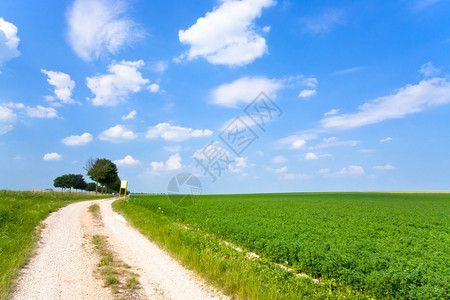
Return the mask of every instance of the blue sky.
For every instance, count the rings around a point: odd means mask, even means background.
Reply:
[[[42,1],[3,0],[0,5],[0,162],[3,171],[0,176],[0,189],[39,189],[52,187],[54,177],[68,173],[85,173],[83,167],[89,158],[104,157],[117,162],[120,177],[129,181],[129,188],[135,192],[166,192],[168,183],[174,175],[185,172],[199,176],[205,193],[225,193],[371,190],[448,190],[450,183],[450,75],[450,2],[442,0],[356,1],[303,1],[247,0],[175,1],[108,0]],[[267,103],[279,109],[272,114],[259,114],[265,121],[263,128],[244,109]]]

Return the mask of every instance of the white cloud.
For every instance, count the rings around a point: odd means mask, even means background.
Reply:
[[[138,69],[144,65],[143,60],[133,61],[127,61],[123,60],[119,63],[113,62],[108,68],[108,72],[111,74],[98,75],[93,77],[89,77],[86,79],[88,87],[95,96],[92,100],[93,105],[98,106],[116,106],[120,100],[125,100],[129,94],[139,92],[149,81],[148,79],[144,79]]]
[[[174,126],[168,123],[160,123],[155,126],[149,128],[147,132],[146,137],[150,139],[155,139],[159,137],[169,141],[180,142],[184,141],[191,138],[196,138],[200,137],[209,136],[213,134],[212,130],[206,129],[198,129],[186,128],[178,126]]]
[[[391,170],[395,169],[395,167],[391,165],[387,164],[383,166],[374,166],[373,168],[376,170]]]
[[[171,155],[167,161],[165,162],[152,162],[151,165],[153,171],[166,171],[177,170],[182,168],[181,159],[181,157],[179,153],[178,153]]]
[[[299,95],[300,98],[308,98],[317,94],[317,91],[316,90],[304,89],[306,90],[302,90]]]
[[[247,158],[242,157],[238,157],[233,160],[236,162],[235,165],[231,164],[229,166],[229,170],[234,173],[238,173],[243,172],[241,171],[247,167]]]
[[[62,157],[63,156],[55,152],[51,152],[53,153],[48,153],[43,156],[43,158],[45,161],[54,160],[60,160]]]
[[[419,72],[423,74],[423,75],[427,77],[436,75],[440,73],[440,70],[435,67],[434,66],[431,62],[428,62],[421,66],[421,67],[419,70]]]
[[[250,103],[262,92],[263,92],[272,99],[276,98],[276,92],[284,86],[282,82],[278,80],[261,77],[244,77],[230,83],[223,84],[211,91],[210,96],[211,94],[212,103],[223,106],[232,107],[236,107],[238,103]]]
[[[64,104],[70,104],[75,102],[72,98],[72,91],[75,86],[75,82],[71,79],[69,75],[61,72],[52,71],[48,71],[44,69],[40,71],[48,76],[47,82],[55,87],[54,92],[55,96],[50,96],[47,98],[53,101],[57,99]]]
[[[310,88],[314,89],[316,88],[318,84],[318,80],[317,79],[313,77],[308,77],[310,78],[304,78],[302,81],[303,85]]]
[[[378,141],[383,143],[387,142],[391,141],[394,139],[390,137],[385,137],[387,138],[381,139]]]
[[[134,110],[129,113],[129,114],[122,116],[122,120],[129,120],[134,119],[137,113],[136,110]]]
[[[17,115],[9,108],[5,106],[0,106],[0,135],[2,135],[13,129],[13,125],[17,119]]]
[[[291,148],[295,149],[299,149],[305,146],[306,142],[305,140],[301,139],[297,139],[292,142]]]
[[[285,166],[282,167],[277,169],[271,168],[266,168],[267,171],[273,173],[279,174],[281,173],[285,173],[287,171],[287,167]]]
[[[81,146],[86,145],[92,141],[93,139],[92,135],[89,133],[84,133],[81,135],[75,135],[69,136],[61,140],[64,145],[71,146]]]
[[[339,109],[331,109],[331,110],[325,113],[324,116],[335,115],[339,112]]]
[[[331,31],[336,25],[340,25],[345,24],[346,21],[345,12],[341,10],[328,10],[328,11],[318,16],[305,18],[301,20],[303,24],[303,31],[314,34],[327,33]]]
[[[84,60],[89,61],[99,58],[100,56],[108,53],[115,54],[122,48],[137,39],[143,36],[137,25],[131,20],[124,16],[128,5],[125,1],[119,0],[76,0],[69,10],[67,17],[67,21],[69,26],[68,33],[68,38],[71,45],[76,54]]]
[[[282,163],[287,162],[287,158],[284,156],[276,156],[272,159],[272,163]]]
[[[305,158],[303,159],[308,160],[314,160],[318,159],[318,157],[315,153],[311,152],[305,154]]]
[[[0,66],[5,62],[20,55],[18,48],[17,50],[20,39],[17,35],[18,30],[16,26],[13,24],[4,20],[4,19],[0,17]]]
[[[160,91],[160,86],[158,84],[154,83],[152,83],[152,84],[148,86],[148,90],[153,93],[156,93]]]
[[[135,159],[130,155],[126,155],[123,159],[117,160],[114,161],[115,164],[119,166],[129,166],[136,165],[140,164],[140,161]]]
[[[189,45],[190,48],[187,54],[188,59],[193,59],[200,56],[206,58],[211,64],[238,65],[245,65],[264,55],[267,51],[266,41],[262,36],[257,33],[254,21],[256,18],[260,17],[262,9],[269,7],[275,4],[275,0],[244,0],[240,1],[230,0],[222,1],[221,5],[197,20],[196,24],[192,25],[188,30],[179,30],[179,42]]]
[[[57,112],[54,108],[48,107],[44,107],[40,105],[35,106],[37,107],[26,107],[25,109],[28,116],[32,118],[42,118],[40,119],[49,118],[54,118],[58,117]]]
[[[318,172],[318,173],[323,174],[327,174],[331,171],[330,170],[329,168],[322,168],[324,169],[320,169]]]
[[[359,112],[351,114],[344,114],[325,118],[320,121],[322,127],[328,129],[336,129],[343,130],[380,122],[390,119],[401,118],[409,114],[420,112],[426,108],[450,103],[450,82],[443,78],[434,78],[421,81],[415,85],[408,85],[398,90],[394,94],[381,97],[366,103],[359,107]]]
[[[116,143],[129,141],[135,139],[137,136],[133,131],[129,130],[127,130],[124,126],[120,125],[116,125],[116,126],[110,128],[104,131],[99,135],[99,139],[105,141],[116,142]]]
[[[358,166],[350,165],[350,166],[343,168],[338,172],[338,174],[345,175],[363,175],[365,172],[362,166]]]

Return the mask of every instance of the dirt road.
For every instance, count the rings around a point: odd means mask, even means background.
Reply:
[[[132,271],[139,274],[139,281],[141,288],[140,297],[147,299],[227,299],[225,297],[205,284],[193,273],[185,269],[164,252],[127,224],[124,218],[113,211],[110,204],[115,200],[98,200],[72,204],[52,214],[44,221],[45,227],[42,232],[38,247],[34,256],[23,270],[11,299],[115,299],[113,294],[96,275],[96,268],[100,258],[95,252],[90,237],[95,234],[100,234],[107,237],[111,249],[122,261],[130,266]],[[87,208],[95,203],[99,204],[101,211],[101,224],[96,223]]]

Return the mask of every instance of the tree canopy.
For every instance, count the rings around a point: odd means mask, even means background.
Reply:
[[[67,188],[71,189],[73,188],[77,190],[85,190],[87,186],[87,184],[81,174],[67,174],[58,177],[54,179],[54,187],[65,189]]]
[[[111,190],[116,190],[116,186],[120,188],[120,179],[118,175],[118,170],[116,165],[111,160],[104,158],[98,158],[94,160],[92,158],[87,161],[85,168],[89,177],[96,182],[96,186],[100,183],[103,191],[103,186],[104,186]],[[119,181],[119,186],[116,185]],[[98,190],[96,187],[96,192],[96,194]]]

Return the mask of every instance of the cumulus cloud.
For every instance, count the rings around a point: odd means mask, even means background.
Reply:
[[[389,164],[385,164],[387,165],[377,166],[372,167],[376,170],[382,170],[380,171],[387,170],[391,170],[395,169],[395,167]]]
[[[365,172],[362,166],[360,166],[350,165],[350,166],[343,168],[338,172],[338,174],[345,175],[363,175]]]
[[[54,96],[48,96],[47,99],[51,101],[59,101],[63,104],[70,104],[76,102],[72,98],[72,91],[75,86],[75,82],[71,79],[69,75],[61,72],[52,71],[48,71],[44,69],[40,71],[48,76],[47,80],[50,85],[54,86]]]
[[[305,156],[305,160],[314,160],[318,159],[318,156],[314,153],[312,152],[308,152],[310,153],[306,153]]]
[[[67,15],[68,31],[68,39],[71,46],[77,55],[84,60],[90,61],[108,53],[115,54],[122,48],[130,44],[137,39],[143,36],[141,31],[135,22],[125,16],[127,5],[126,1],[118,0],[76,0],[69,10]]]
[[[40,105],[35,106],[37,107],[25,107],[26,112],[29,117],[34,118],[49,119],[58,117],[57,112],[54,108],[48,107],[44,107]]]
[[[140,164],[140,161],[135,159],[130,155],[126,155],[123,159],[117,160],[114,161],[115,164],[119,166],[131,166]]]
[[[327,174],[331,171],[330,170],[329,168],[321,168],[323,169],[319,169],[318,173],[321,174]]]
[[[99,135],[99,139],[103,141],[115,142],[117,143],[129,141],[134,139],[138,136],[133,132],[134,131],[128,130],[123,126],[121,125],[117,125],[115,126],[110,128],[104,131]]]
[[[197,20],[197,22],[188,29],[179,31],[179,39],[181,43],[191,46],[186,56],[189,60],[198,57],[205,57],[211,64],[236,65],[245,65],[264,55],[267,51],[266,40],[257,31],[257,27],[255,24],[255,19],[261,16],[261,12],[263,8],[267,8],[275,4],[275,0],[244,0],[240,1],[232,0],[221,1],[221,5]]]
[[[48,153],[43,156],[43,160],[47,161],[54,160],[60,160],[62,157],[63,156],[55,152],[51,152],[53,153]]]
[[[304,139],[297,139],[292,142],[291,147],[293,149],[299,149],[305,146],[306,142]]]
[[[157,84],[155,83],[153,83],[147,87],[150,92],[155,93],[159,92],[160,90],[160,86]]]
[[[345,24],[346,20],[345,12],[342,10],[338,10],[329,10],[318,16],[304,18],[300,21],[303,23],[303,31],[308,33],[315,34],[320,34],[327,33],[331,31],[338,25]]]
[[[17,31],[18,33],[17,27],[13,24],[4,20],[4,19],[0,17],[0,66],[5,62],[20,55],[20,53],[18,49],[18,45],[20,41],[19,37],[17,35]]]
[[[75,135],[69,136],[61,140],[64,145],[71,146],[81,146],[86,145],[92,141],[93,140],[93,136],[89,133],[84,133],[81,135]]]
[[[276,98],[276,92],[285,85],[279,80],[262,77],[243,77],[233,82],[221,85],[210,92],[212,103],[222,106],[231,107],[236,107],[238,103],[251,103],[262,91],[271,98]]]
[[[122,116],[122,120],[129,120],[134,119],[137,113],[136,110],[134,110],[129,113],[129,114]]]
[[[450,82],[445,78],[433,78],[424,80],[414,85],[409,84],[390,95],[377,98],[360,106],[358,112],[351,114],[343,114],[325,118],[320,121],[322,127],[328,129],[334,129],[343,130],[381,122],[385,120],[392,119],[401,118],[409,114],[416,113],[421,111],[428,107],[433,107],[445,104],[450,103]]]
[[[181,159],[181,157],[179,153],[178,153],[171,155],[167,161],[165,162],[152,162],[151,165],[153,171],[168,171],[177,170],[182,168]]]
[[[316,90],[304,89],[306,90],[302,90],[299,95],[300,98],[308,98],[317,94],[317,91]]]
[[[123,60],[119,63],[113,62],[108,68],[109,74],[98,75],[93,77],[89,77],[86,79],[88,87],[95,96],[92,100],[92,104],[96,106],[114,106],[118,104],[120,100],[125,100],[129,94],[139,92],[149,81],[148,79],[144,79],[138,69],[144,65],[143,60],[133,61],[127,61]]]
[[[147,132],[146,137],[150,139],[155,139],[159,137],[164,139],[168,141],[181,142],[191,138],[196,138],[200,137],[209,136],[213,134],[212,130],[206,129],[198,129],[186,128],[178,126],[174,126],[168,123],[160,123],[155,126],[149,128]]]
[[[13,110],[5,106],[0,106],[0,135],[2,135],[13,129],[13,125],[16,121],[17,120],[17,116],[13,111]]]
[[[238,157],[234,159],[235,164],[230,164],[228,167],[231,172],[235,173],[239,173],[243,171],[247,166],[247,158],[242,157]]]
[[[393,140],[393,138],[389,137],[385,137],[387,138],[381,139],[378,141],[382,143],[388,142]]]

